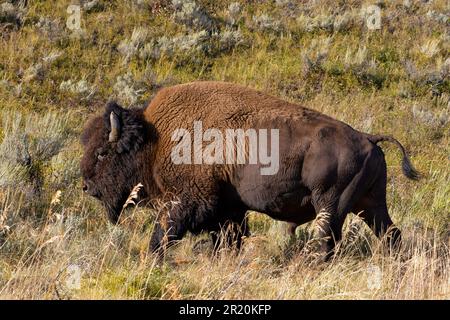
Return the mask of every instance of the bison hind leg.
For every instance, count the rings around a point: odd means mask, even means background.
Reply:
[[[342,228],[346,215],[339,215],[334,207],[327,207],[318,210],[317,216],[314,222],[314,233],[313,238],[308,241],[304,249],[307,253],[324,262],[329,260],[334,254],[336,243],[341,240],[342,234]]]
[[[371,180],[370,166],[368,164],[372,158],[370,154],[365,160],[364,164],[360,170],[356,173],[346,187],[340,190],[331,188],[325,192],[317,191],[313,192],[312,201],[317,214],[316,221],[316,228],[321,250],[324,255],[324,260],[327,261],[334,255],[336,244],[342,239],[342,229],[347,215],[368,190],[368,186],[367,182]]]
[[[388,213],[387,207],[385,203],[382,202],[368,206],[361,207],[354,211],[360,212],[359,215],[368,226],[383,243],[388,251],[389,252],[397,250],[401,244],[401,232],[399,228],[393,223]]]
[[[362,201],[363,205],[359,204],[355,211],[360,213],[359,215],[368,226],[383,243],[388,251],[400,249],[401,244],[401,231],[393,222],[390,217],[388,211],[386,201],[382,199],[376,200],[371,196],[369,196]]]
[[[401,244],[401,231],[396,227],[391,218],[388,211],[386,197],[386,187],[387,181],[386,168],[384,164],[383,169],[371,187],[355,206],[353,213],[360,213],[359,215],[380,240],[387,246],[388,251],[395,250],[399,248]]]

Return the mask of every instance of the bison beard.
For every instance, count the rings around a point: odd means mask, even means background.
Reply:
[[[104,114],[93,119],[88,123],[82,137],[84,153],[81,163],[85,192],[104,202],[110,221],[116,223],[129,193],[137,183],[144,185],[140,195],[142,199],[163,201],[168,194],[172,195],[168,214],[162,215],[156,222],[149,246],[152,251],[164,251],[165,247],[182,238],[187,231],[194,233],[209,231],[216,246],[220,243],[235,244],[238,248],[249,231],[246,216],[248,210],[262,212],[276,219],[289,222],[293,231],[295,227],[316,218],[318,244],[325,260],[333,254],[334,245],[341,239],[342,228],[346,215],[351,212],[358,213],[381,240],[385,238],[391,247],[400,243],[400,230],[394,226],[388,214],[386,202],[387,171],[383,152],[377,143],[384,141],[395,143],[403,154],[403,172],[408,178],[416,179],[420,176],[414,169],[402,145],[392,137],[362,133],[341,122],[313,110],[289,103],[248,88],[228,83],[214,82],[196,82],[162,89],[145,110],[125,109],[113,102],[107,104]],[[260,175],[261,163],[232,165],[176,164],[171,162],[171,151],[176,143],[171,138],[173,130],[188,127],[196,121],[202,121],[205,128],[225,129],[278,129],[280,134],[279,149],[279,171],[273,175]],[[225,229],[231,232],[220,232]]]

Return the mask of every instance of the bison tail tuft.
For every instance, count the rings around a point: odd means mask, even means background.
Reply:
[[[404,175],[408,178],[412,180],[416,180],[416,181],[420,179],[420,175],[418,171],[414,168],[409,158],[406,154],[403,155],[402,164],[402,170]]]
[[[403,156],[402,161],[402,170],[404,175],[408,178],[412,180],[419,180],[421,176],[419,172],[414,168],[402,144],[397,140],[391,136],[383,135],[373,135],[367,134],[367,138],[373,143],[376,144],[379,142],[386,141],[391,142],[397,145],[401,151]]]

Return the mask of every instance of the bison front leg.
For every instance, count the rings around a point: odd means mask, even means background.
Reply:
[[[163,257],[166,249],[178,241],[182,239],[186,232],[185,222],[184,219],[187,215],[190,209],[190,205],[185,205],[181,203],[177,203],[170,209],[168,213],[165,213],[156,221],[154,229],[150,242],[149,248],[152,253],[155,253]]]
[[[153,233],[151,238],[149,247],[151,252],[161,256],[162,257],[164,256],[166,249],[175,243],[179,240],[181,240],[185,233],[182,227],[179,223],[171,223],[166,226],[160,222],[156,222]]]
[[[286,223],[286,232],[288,237],[291,238],[295,238],[296,232],[296,228],[297,230],[298,225],[297,223],[293,223],[290,222]]]
[[[243,239],[249,236],[250,234],[247,215],[238,223],[234,222],[234,237],[231,237],[231,239],[228,239],[228,243],[235,244],[237,249],[240,250],[241,247],[243,242]]]
[[[249,232],[248,219],[245,215],[242,219],[238,219],[228,220],[225,223],[219,224],[217,231],[211,232],[211,237],[213,242],[214,248],[215,253],[222,247],[235,248],[239,251],[241,247],[243,242],[244,237],[249,237]]]

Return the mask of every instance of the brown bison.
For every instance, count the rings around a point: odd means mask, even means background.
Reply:
[[[318,112],[239,85],[220,82],[195,82],[161,89],[146,109],[125,109],[113,102],[108,103],[104,114],[89,121],[83,134],[84,155],[81,162],[84,191],[102,201],[112,222],[116,223],[131,189],[140,182],[144,185],[140,195],[143,199],[161,199],[171,193],[176,199],[168,215],[164,215],[156,224],[150,243],[151,250],[156,251],[164,247],[163,243],[179,240],[189,231],[195,234],[205,231],[211,232],[216,243],[217,233],[224,225],[231,228],[233,236],[224,240],[241,243],[241,237],[248,234],[246,211],[252,210],[264,213],[275,219],[299,225],[320,217],[317,233],[320,243],[320,250],[329,258],[335,245],[341,237],[342,228],[346,215],[351,212],[358,213],[378,237],[386,236],[392,246],[400,241],[400,230],[394,226],[388,212],[386,202],[386,165],[383,152],[377,143],[384,141],[392,142],[400,148],[403,156],[402,164],[403,172],[409,179],[418,179],[418,174],[412,166],[402,145],[394,137],[359,132],[348,125]],[[202,148],[209,144],[204,140],[186,158],[194,157],[194,163],[174,162],[174,153],[179,152],[180,140],[190,142],[182,132],[196,135],[194,126],[200,124],[205,132],[224,132],[230,129],[240,129],[248,145],[253,132],[277,132],[276,138],[270,144],[260,135],[260,141],[265,140],[266,152],[277,156],[270,172],[263,172],[269,163],[262,157],[252,162],[203,162]],[[216,149],[215,159],[223,159],[222,151]],[[244,159],[254,152],[245,146]]]

